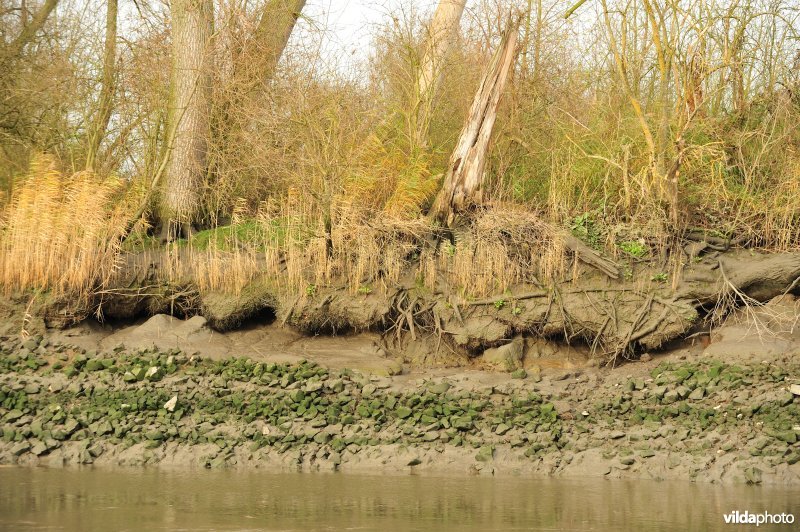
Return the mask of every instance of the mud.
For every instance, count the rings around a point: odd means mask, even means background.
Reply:
[[[0,345],[0,422],[3,426],[0,462],[27,465],[62,465],[259,468],[275,470],[408,471],[472,474],[677,479],[731,483],[797,484],[800,480],[800,399],[788,390],[800,381],[800,331],[792,319],[800,304],[790,296],[765,305],[758,315],[738,314],[721,326],[663,354],[651,353],[614,369],[603,366],[579,348],[563,351],[532,337],[519,337],[512,351],[513,366],[490,371],[480,356],[461,368],[419,369],[384,351],[375,332],[331,337],[307,337],[275,321],[224,334],[211,330],[201,317],[183,320],[160,315],[136,325],[115,328],[91,324],[24,340],[6,333]]]

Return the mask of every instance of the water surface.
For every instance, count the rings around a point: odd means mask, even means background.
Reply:
[[[57,469],[0,467],[0,530],[379,530],[383,531],[496,530],[620,530],[625,531],[690,530],[749,530],[749,526],[724,524],[723,514],[735,510],[755,512],[792,512],[800,519],[800,489],[751,486],[721,486],[697,483],[607,480],[601,479],[567,480],[510,478],[403,476],[366,476],[343,474],[272,474],[260,472],[182,471],[147,469]],[[796,526],[762,527],[758,530],[797,530]]]

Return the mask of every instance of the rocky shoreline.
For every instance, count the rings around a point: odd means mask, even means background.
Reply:
[[[633,364],[619,371],[593,368],[542,375],[521,370],[512,374],[460,373],[434,377],[401,375],[388,378],[325,368],[312,361],[284,364],[241,358],[213,360],[175,350],[117,348],[99,353],[66,344],[53,344],[39,336],[22,340],[6,337],[0,344],[0,464],[256,468],[278,471],[413,472],[426,473],[676,479],[731,483],[799,484],[800,476],[800,399],[789,391],[800,365],[792,354],[772,361],[732,363],[706,357]]]

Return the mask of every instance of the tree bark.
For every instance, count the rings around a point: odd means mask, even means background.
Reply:
[[[466,0],[440,0],[430,24],[426,49],[421,61],[418,74],[416,112],[416,124],[417,144],[422,146],[426,145],[426,140],[433,101],[442,72],[445,59],[457,36],[461,18],[466,4]]]
[[[450,159],[442,188],[435,201],[430,216],[445,226],[450,226],[456,214],[480,203],[484,168],[489,142],[496,116],[497,108],[507,79],[517,55],[517,37],[520,21],[514,21],[503,35],[500,46],[488,66],[474,99],[466,121]]]
[[[112,112],[116,86],[116,51],[117,29],[118,0],[107,0],[106,26],[104,52],[102,71],[102,83],[97,113],[88,137],[88,142],[86,162],[86,169],[94,170],[99,149],[106,132],[109,120]]]
[[[207,169],[207,151],[210,134],[210,122],[213,57],[211,47],[213,27],[213,3],[209,0],[172,0],[171,6],[172,28],[172,63],[169,118],[170,135],[174,139],[166,171],[160,209],[163,239],[170,240],[176,236],[188,237],[199,208],[199,190]]]
[[[255,51],[255,58],[258,62],[258,67],[256,71],[256,75],[260,81],[266,81],[273,78],[278,64],[286,47],[297,20],[306,4],[306,0],[269,0],[263,11],[252,38],[253,47]]]

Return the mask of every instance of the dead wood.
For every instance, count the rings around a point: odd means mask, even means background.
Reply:
[[[519,20],[513,20],[504,33],[499,47],[489,64],[478,88],[464,126],[449,161],[442,188],[435,201],[430,213],[431,217],[447,227],[451,226],[456,214],[482,202],[481,191],[485,163],[498,105],[510,71],[517,55],[517,38],[519,27]]]
[[[563,240],[565,247],[574,253],[579,260],[596,268],[604,273],[609,277],[613,279],[620,279],[620,269],[614,262],[588,246],[578,239],[570,235],[565,235]]]

